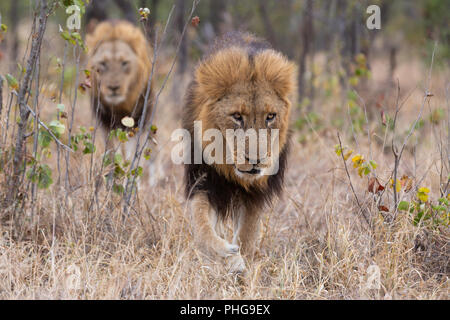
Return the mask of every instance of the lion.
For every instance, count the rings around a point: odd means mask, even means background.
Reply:
[[[146,102],[148,106],[144,121],[144,125],[148,121],[152,111],[152,83],[148,84],[152,66],[152,49],[141,30],[127,21],[112,20],[103,22],[97,25],[92,33],[87,35],[86,40],[88,47],[88,68],[91,72],[91,92],[93,102],[92,106],[94,114],[98,115],[100,122],[104,128],[109,130],[124,127],[120,121],[125,117],[132,117],[136,127],[141,119]]]
[[[143,116],[145,104],[147,108],[143,122],[143,128],[149,131],[149,121],[152,113],[153,97],[153,88],[152,81],[148,81],[152,72],[152,64],[153,50],[140,29],[127,21],[109,20],[98,24],[93,32],[87,35],[86,40],[88,47],[88,68],[91,72],[91,91],[92,111],[101,125],[105,135],[106,149],[115,148],[114,143],[108,139],[108,133],[112,130],[120,128],[124,130],[137,129],[140,121]],[[120,145],[120,152],[129,160],[135,153],[137,141],[137,134],[130,142]],[[155,169],[150,163],[149,168],[150,172],[144,172],[144,180],[149,180],[150,185],[154,185],[156,181],[154,174]],[[121,122],[125,117],[133,118],[130,129],[130,120],[126,126]]]
[[[196,241],[207,252],[226,259],[231,272],[244,273],[246,269],[243,257],[252,258],[257,248],[258,237],[260,233],[261,213],[266,207],[273,204],[273,200],[282,194],[284,174],[286,170],[290,136],[289,123],[291,107],[295,98],[296,78],[296,66],[280,53],[276,51],[265,41],[247,33],[235,32],[226,35],[216,41],[209,51],[196,67],[194,77],[188,88],[183,113],[183,127],[195,138],[191,142],[190,163],[185,164],[185,182],[186,196],[189,202]],[[251,144],[245,140],[244,161],[237,161],[239,157],[238,149],[228,143],[235,140],[236,135],[229,141],[225,138],[229,129],[248,131],[254,129],[259,137],[264,130],[269,138],[278,133],[278,148],[271,148],[272,139],[267,138],[266,154],[250,155]],[[224,159],[221,163],[208,161],[205,138],[198,142],[195,132],[195,122],[201,122],[202,135],[212,128],[221,132]],[[229,216],[233,222],[234,230],[233,238],[231,243],[220,236],[221,225]],[[203,156],[201,163],[195,163],[196,144]],[[227,148],[231,148],[231,159],[225,155]],[[279,169],[270,173],[273,168]]]

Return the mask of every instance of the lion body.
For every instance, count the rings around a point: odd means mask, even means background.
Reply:
[[[151,113],[152,97],[152,85],[148,83],[150,77],[152,65],[152,49],[146,40],[144,34],[136,27],[129,22],[112,20],[98,24],[92,34],[87,35],[87,42],[89,50],[88,67],[91,71],[92,83],[91,93],[93,102],[92,107],[100,122],[107,129],[114,129],[122,126],[120,121],[124,117],[132,117],[137,125],[143,114],[145,103],[148,105],[145,122],[149,119]]]
[[[295,84],[295,66],[279,53],[270,48],[269,44],[248,34],[242,33],[231,33],[216,41],[205,58],[197,66],[194,79],[188,89],[183,117],[183,125],[194,137],[194,121],[201,121],[203,131],[210,129],[219,129],[225,137],[226,129],[279,129],[278,171],[271,175],[262,175],[265,169],[259,158],[254,165],[250,162],[243,164],[185,164],[186,196],[190,199],[194,224],[199,243],[211,251],[223,257],[230,257],[230,268],[236,271],[243,271],[244,263],[239,251],[245,254],[253,253],[259,226],[260,211],[266,206],[272,203],[274,197],[281,194],[289,147],[289,118]],[[217,235],[217,225],[227,217],[232,217],[235,226],[233,242],[229,243]],[[192,141],[191,153],[194,158],[195,147]],[[202,142],[202,149],[206,145]]]

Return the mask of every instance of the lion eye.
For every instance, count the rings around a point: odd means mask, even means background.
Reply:
[[[122,61],[122,65],[123,67],[127,66],[129,62],[127,61]]]
[[[243,119],[241,114],[237,112],[235,112],[232,116],[235,120],[240,121],[244,120]]]
[[[275,119],[276,115],[276,113],[269,113],[267,116],[266,120],[269,121],[271,121]]]
[[[105,61],[103,61],[99,63],[100,67],[100,69],[99,67],[100,71],[102,71],[106,69],[107,67],[107,65]]]

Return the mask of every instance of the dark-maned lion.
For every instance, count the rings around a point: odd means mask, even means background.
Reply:
[[[114,129],[121,126],[121,119],[127,116],[134,118],[136,126],[143,112],[149,77],[151,72],[152,49],[140,29],[128,22],[112,20],[98,24],[92,34],[88,34],[86,39],[89,51],[88,67],[91,71],[92,83],[92,89],[94,114],[98,112],[101,123],[106,129]],[[150,85],[146,121],[151,113],[152,94]]]
[[[242,272],[246,268],[241,253],[250,257],[254,254],[260,226],[261,209],[272,203],[273,198],[281,193],[289,146],[289,118],[294,92],[296,87],[295,66],[281,54],[272,49],[268,43],[249,34],[243,33],[231,33],[216,41],[206,56],[196,68],[194,78],[188,89],[182,124],[194,138],[194,121],[201,121],[203,134],[207,129],[216,129],[222,132],[224,153],[227,147],[226,134],[227,129],[243,129],[246,133],[250,128],[260,132],[265,128],[271,142],[272,132],[278,132],[278,148],[270,148],[264,159],[259,155],[253,159],[249,156],[250,144],[245,144],[245,163],[235,161],[239,156],[236,148],[232,149],[232,163],[212,163],[205,158],[206,141],[192,141],[191,153],[192,163],[185,165],[186,194],[190,201],[195,236],[200,245],[208,251],[227,258],[231,271]],[[231,243],[219,236],[219,225],[227,217],[231,217],[234,223],[234,236]],[[194,163],[195,145],[201,145],[203,158],[202,164]],[[279,169],[275,173],[266,172],[275,166]]]

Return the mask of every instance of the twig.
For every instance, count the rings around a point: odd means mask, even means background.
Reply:
[[[426,87],[420,110],[418,115],[411,127],[407,135],[404,140],[399,152],[397,148],[394,141],[395,137],[395,126],[398,113],[399,110],[398,103],[400,88],[398,83],[398,93],[396,107],[396,111],[394,119],[394,123],[392,143],[392,149],[394,156],[394,171],[393,186],[395,210],[392,222],[395,220],[398,212],[398,207],[397,209],[398,202],[396,189],[397,179],[397,173],[400,161],[404,150],[411,136],[415,130],[418,123],[422,117],[422,115],[426,102],[432,95],[430,91],[431,85],[431,79],[432,71],[437,43],[435,41],[432,54],[429,72],[428,83],[427,87]]]
[[[368,219],[364,213],[364,209],[360,203],[360,202],[356,193],[353,186],[351,179],[346,162],[342,150],[343,150],[339,132],[337,132],[338,142],[339,140],[339,146],[341,151],[342,161],[343,159],[345,169],[349,182],[352,192],[355,198],[361,213],[368,225],[370,226],[370,223]]]
[[[393,183],[394,208],[394,219],[391,221],[394,221],[397,210],[398,199],[397,190],[397,180],[398,168],[401,156],[398,152],[397,147],[396,149],[394,138],[395,140],[395,135],[396,123],[398,115],[400,110],[399,106],[400,88],[399,80],[397,78],[397,95],[396,102],[395,113],[393,121],[393,130],[392,141],[391,146],[394,157]]]
[[[64,85],[65,68],[67,56],[68,43],[66,40],[64,47],[64,53],[62,67],[60,84],[59,93],[58,103],[61,104],[62,102],[62,97]],[[57,184],[60,185],[61,177],[60,153],[59,145],[57,145],[57,163],[58,175]],[[57,113],[57,120],[59,121],[60,119],[59,110]]]
[[[73,48],[73,54],[76,59],[76,67],[75,80],[74,97],[73,102],[71,108],[72,108],[70,124],[68,130],[68,143],[71,148],[71,138],[72,132],[76,106],[78,93],[79,77],[79,69],[81,52],[80,51],[81,49],[78,44]],[[69,179],[70,159],[69,154],[66,154],[66,168],[65,179],[66,197],[67,201],[69,190]],[[78,56],[77,53],[77,48],[78,50]]]

